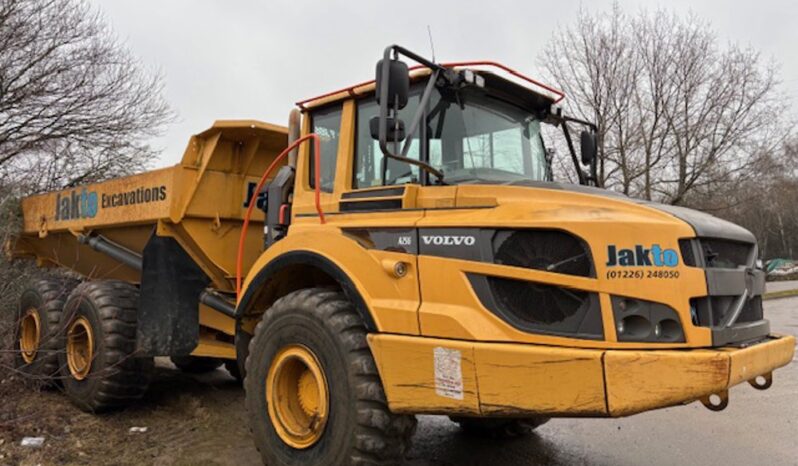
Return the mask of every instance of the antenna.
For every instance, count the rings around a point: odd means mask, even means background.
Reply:
[[[432,55],[432,62],[435,62],[435,54],[433,40],[431,30],[431,26],[427,25],[428,34],[429,38]]]

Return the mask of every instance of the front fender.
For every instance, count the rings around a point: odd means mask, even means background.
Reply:
[[[325,231],[302,231],[290,234],[261,254],[247,274],[237,306],[237,317],[241,316],[249,309],[258,291],[288,265],[306,265],[320,270],[335,280],[360,312],[369,331],[419,335],[418,319],[419,293],[416,256],[408,254],[369,249],[350,236],[343,234],[340,229],[332,227],[316,227]],[[407,274],[400,278],[393,275],[393,264],[399,261],[406,262]]]

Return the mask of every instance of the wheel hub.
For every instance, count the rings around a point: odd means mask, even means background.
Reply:
[[[68,366],[71,374],[76,380],[82,380],[86,378],[90,371],[94,354],[94,340],[91,325],[85,317],[79,315],[68,328],[66,349]]]
[[[22,359],[25,363],[29,364],[34,361],[39,348],[41,337],[41,324],[37,309],[31,307],[26,313],[20,321],[19,336],[19,345]]]
[[[266,383],[266,398],[270,420],[281,440],[288,445],[297,449],[307,448],[316,443],[321,437],[328,417],[329,403],[327,382],[319,361],[307,347],[300,345],[289,345],[278,352],[273,361],[268,373]]]

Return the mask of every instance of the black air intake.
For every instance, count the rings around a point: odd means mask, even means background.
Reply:
[[[582,291],[559,286],[514,279],[476,274],[467,274],[472,286],[483,306],[516,328],[527,332],[568,336],[578,338],[603,339],[603,327],[598,293]]]
[[[528,323],[534,325],[550,325],[559,323],[576,314],[589,304],[589,293],[558,286],[496,277],[487,277],[488,284],[497,303],[502,310],[513,314]]]
[[[498,264],[546,271],[556,273],[588,277],[594,277],[595,273],[589,249],[582,240],[570,234],[561,231],[551,230],[521,230],[519,231],[498,231],[493,240],[494,262]]]

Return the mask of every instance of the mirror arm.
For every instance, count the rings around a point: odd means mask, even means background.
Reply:
[[[446,68],[412,52],[408,50],[403,47],[396,45],[392,45],[388,47],[387,46],[385,56],[387,59],[389,51],[394,51],[398,54],[401,54],[434,71],[444,72],[447,71]]]
[[[394,154],[390,150],[387,146],[387,141],[381,137],[380,140],[380,147],[384,155],[389,158],[405,163],[416,166],[432,174],[442,181],[444,177],[443,173],[425,162],[415,159]]]
[[[569,116],[561,116],[560,119],[564,122],[571,122],[581,124],[590,128],[594,132],[598,132],[598,128],[596,124],[588,121],[573,117]]]
[[[406,135],[405,143],[404,144],[401,155],[406,157],[411,147],[413,137],[425,112],[424,111],[429,101],[438,76],[438,70],[434,70],[428,81],[424,91],[416,113]]]
[[[436,176],[439,180],[443,180],[443,173],[422,161],[395,154],[388,148],[387,133],[388,101],[388,94],[390,67],[391,52],[400,53],[416,61],[437,71],[445,69],[423,58],[396,45],[392,45],[385,49],[382,65],[380,95],[379,145],[384,155],[395,160],[417,166],[422,169]]]
[[[568,127],[567,122],[564,121],[562,125],[563,131],[571,156],[578,178],[580,185],[586,185],[587,183],[583,173],[580,166],[578,158],[576,154],[572,139]]]
[[[597,172],[597,170],[598,156],[591,161],[591,167],[590,165],[591,174],[591,178],[594,186],[599,187],[601,187],[599,183]]]

